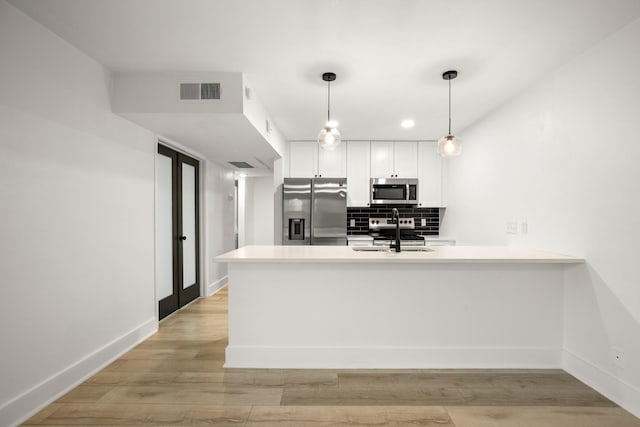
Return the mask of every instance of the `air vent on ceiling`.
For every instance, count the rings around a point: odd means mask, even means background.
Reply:
[[[211,100],[220,99],[220,83],[180,83],[180,100]]]
[[[240,161],[230,161],[227,163],[229,163],[237,168],[253,168],[255,167],[246,162]]]

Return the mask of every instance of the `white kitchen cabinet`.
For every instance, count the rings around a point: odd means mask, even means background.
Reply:
[[[420,142],[418,150],[418,166],[419,188],[419,207],[443,207],[442,176],[442,158],[437,152],[437,142]]]
[[[339,177],[344,178],[346,175],[346,143],[341,144],[333,151],[321,149],[316,141],[296,141],[289,144],[289,177],[302,177],[306,178],[323,177]]]
[[[395,177],[402,178],[418,178],[418,142],[396,142],[394,145],[394,167]]]
[[[343,141],[335,150],[331,151],[320,148],[316,142],[316,146],[318,151],[318,173],[319,177],[328,178],[343,178],[347,176],[347,152],[346,148],[348,143]]]
[[[318,155],[318,144],[313,141],[304,141],[302,142],[291,142],[289,146],[289,177],[312,178],[317,175]]]
[[[386,178],[394,176],[393,153],[394,142],[378,141],[373,141],[370,143],[371,147],[370,161],[371,165],[371,177],[376,178]]]
[[[347,174],[347,206],[354,207],[365,207],[369,205],[370,195],[370,143],[367,141],[351,141],[346,144]]]
[[[391,177],[404,178],[415,178],[418,176],[417,155],[417,142],[403,142],[375,141],[371,143],[371,178],[387,178]]]

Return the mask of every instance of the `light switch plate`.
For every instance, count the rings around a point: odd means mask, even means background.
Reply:
[[[426,218],[421,218],[421,226],[426,226]]]
[[[355,227],[355,219],[350,219],[350,227]]]

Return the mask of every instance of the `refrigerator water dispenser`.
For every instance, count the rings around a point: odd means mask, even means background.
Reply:
[[[289,218],[289,240],[304,240],[305,236],[304,235],[304,228],[305,218]]]

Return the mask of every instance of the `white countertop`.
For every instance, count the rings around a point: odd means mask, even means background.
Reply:
[[[515,247],[465,246],[434,246],[431,252],[361,252],[355,251],[349,246],[246,246],[215,257],[215,261],[220,262],[245,263],[256,262],[282,263],[293,262],[326,263],[537,263],[542,264],[557,263],[562,264],[583,263],[585,259],[556,253]]]

